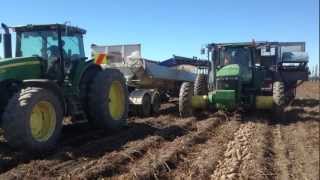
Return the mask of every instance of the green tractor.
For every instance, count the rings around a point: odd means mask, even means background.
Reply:
[[[298,85],[305,80],[307,80],[309,71],[307,66],[308,60],[308,56],[305,52],[305,42],[246,42],[244,43],[227,43],[211,44],[207,45],[206,49],[202,49],[202,53],[207,52],[211,67],[207,75],[199,74],[194,84],[186,82],[181,86],[179,100],[179,111],[181,116],[191,116],[194,109],[218,109],[230,111],[240,108],[243,109],[265,109],[274,110],[277,114],[281,113],[283,109],[295,96],[295,90]]]
[[[44,151],[54,148],[60,135],[65,117],[69,117],[73,121],[80,121],[87,120],[92,124],[97,127],[109,129],[116,129],[126,124],[128,113],[128,94],[123,75],[117,70],[103,67],[86,58],[84,52],[83,35],[87,32],[80,28],[62,24],[30,25],[15,27],[8,27],[4,24],[1,25],[5,33],[1,36],[4,44],[4,59],[0,59],[0,111],[1,127],[5,138],[12,147],[25,150],[38,151]],[[11,29],[15,34],[15,59],[12,56]]]

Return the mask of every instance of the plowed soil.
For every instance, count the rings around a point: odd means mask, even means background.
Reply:
[[[163,104],[158,116],[147,118],[130,117],[127,127],[115,132],[106,132],[89,128],[88,124],[84,123],[80,124],[66,125],[58,147],[54,150],[45,154],[28,153],[11,149],[1,136],[0,141],[0,179],[300,179],[319,179],[319,124],[320,116],[319,91],[317,83],[306,82],[298,88],[296,98],[285,110],[281,118],[273,116],[271,112],[263,112],[259,111],[242,113],[205,112],[199,113],[194,117],[181,119],[178,115],[177,102]]]

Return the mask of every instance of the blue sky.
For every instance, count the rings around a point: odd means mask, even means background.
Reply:
[[[185,56],[200,56],[200,48],[207,43],[214,42],[228,42],[257,40],[280,41],[306,41],[310,60],[312,65],[319,62],[319,0],[270,0],[266,1],[254,0],[196,0],[138,0],[134,1],[128,0],[116,0],[112,1],[104,0],[56,0],[52,1],[38,0],[11,0],[6,3],[1,2],[0,21],[12,25],[16,25],[44,23],[61,23],[71,20],[71,24],[87,29],[87,34],[85,38],[86,53],[88,57],[90,52],[89,46],[93,43],[104,44],[141,43],[143,57],[160,61],[169,58],[174,54]]]

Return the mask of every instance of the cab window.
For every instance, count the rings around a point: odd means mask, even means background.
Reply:
[[[85,57],[83,43],[81,34],[73,34],[67,33],[69,34],[63,34],[62,37],[62,43],[64,52],[63,53],[64,58],[67,59],[75,60],[80,59]]]
[[[18,33],[17,38],[17,44],[16,55],[17,57],[21,57],[38,56],[47,59],[52,56],[59,56],[58,45],[58,36],[57,32],[53,31],[32,31],[28,32],[22,32]]]

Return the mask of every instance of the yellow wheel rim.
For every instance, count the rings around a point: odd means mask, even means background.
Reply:
[[[111,115],[114,120],[119,120],[122,116],[125,110],[125,97],[123,88],[120,82],[119,81],[115,81],[113,82],[112,82],[110,90],[108,95],[109,99],[109,111]]]
[[[34,106],[31,114],[30,121],[31,133],[34,139],[41,142],[44,141],[48,140],[52,135],[55,129],[56,119],[56,114],[55,110],[53,106],[50,102],[44,101],[40,101]]]

